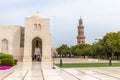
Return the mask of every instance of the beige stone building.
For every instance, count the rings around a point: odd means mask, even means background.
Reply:
[[[30,17],[27,17],[25,20],[25,27],[13,25],[14,26],[6,26],[0,25],[0,52],[3,53],[8,53],[14,55],[15,58],[22,61],[51,61],[51,38],[50,29],[49,25],[50,27],[49,19],[47,18],[42,17],[39,13],[37,13]]]

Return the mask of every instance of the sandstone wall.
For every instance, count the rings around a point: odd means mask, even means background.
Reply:
[[[21,26],[16,26],[12,25],[14,26],[11,25],[9,26],[0,26],[0,52],[2,52],[2,40],[6,39],[8,42],[8,53],[14,55],[14,57],[18,59],[20,56],[21,58],[20,49],[20,30]]]

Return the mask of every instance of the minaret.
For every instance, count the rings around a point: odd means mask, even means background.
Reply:
[[[82,19],[81,16],[79,20],[78,33],[77,40],[77,44],[85,44],[85,39],[84,32],[84,28]]]

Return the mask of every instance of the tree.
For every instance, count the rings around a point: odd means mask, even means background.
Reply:
[[[93,47],[92,51],[93,50],[94,57],[95,56],[99,58],[102,58],[100,57],[105,56],[105,50],[103,44],[103,40],[101,39],[99,39],[98,42],[94,43],[92,47]]]
[[[66,57],[69,53],[70,55],[70,49],[66,44],[62,44],[61,46],[57,48],[57,51],[59,55],[64,56]]]
[[[120,53],[120,32],[110,32],[106,34],[103,38],[98,40],[98,41],[91,45],[89,44],[82,44],[71,46],[70,48],[65,44],[64,44],[57,49],[58,53],[59,54],[65,56],[67,56],[69,53],[69,55],[78,56],[92,56],[93,58],[95,57],[99,58],[97,57],[102,58],[107,58],[111,57],[112,59],[115,58],[113,59],[117,58],[115,57],[116,55],[118,60]]]
[[[71,55],[76,56],[77,56],[76,50],[77,46],[75,45],[76,46],[71,46],[70,49]]]
[[[71,50],[72,55],[77,56],[87,56],[85,55],[89,56],[89,54],[91,46],[90,44],[78,44],[80,45],[71,46],[70,50]]]
[[[109,32],[111,33],[107,33],[103,38],[103,45],[106,52],[113,60],[114,55],[117,51],[118,54],[120,51],[120,32]]]

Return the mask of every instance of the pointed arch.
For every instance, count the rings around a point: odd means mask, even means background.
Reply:
[[[2,43],[1,48],[2,53],[8,53],[8,40],[7,39],[3,39],[1,43]]]
[[[32,56],[33,60],[37,61],[36,60],[42,61],[42,41],[39,37],[35,37],[32,41]]]

